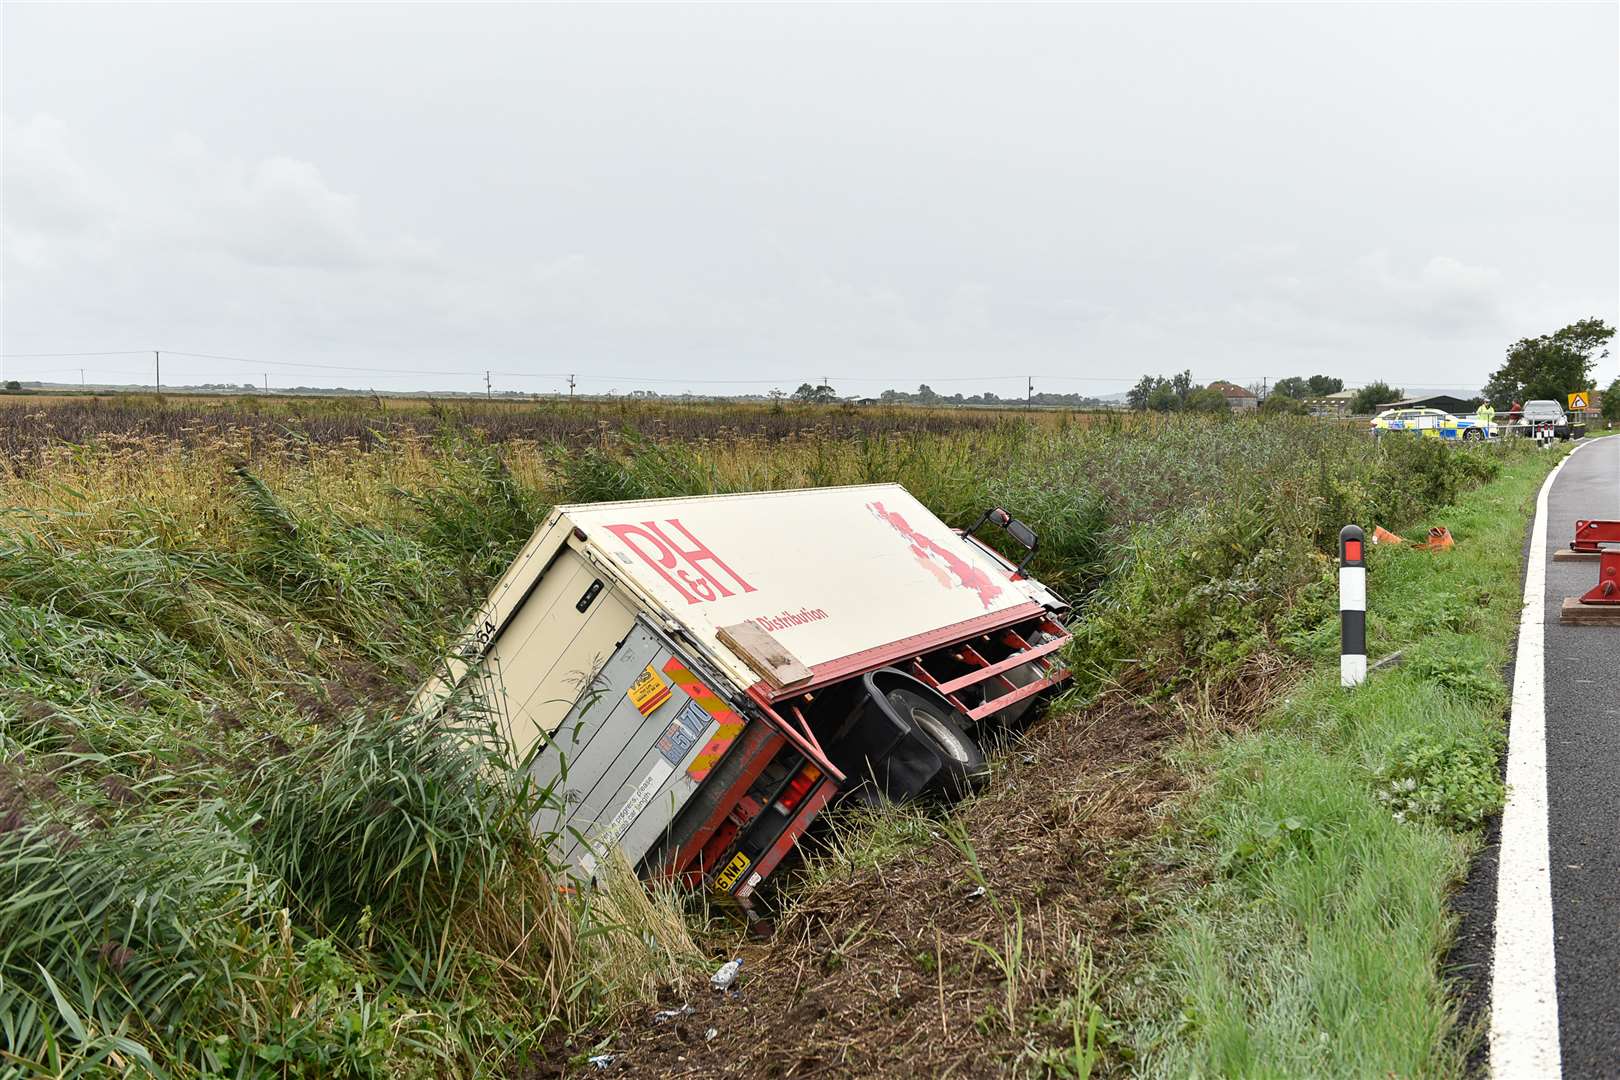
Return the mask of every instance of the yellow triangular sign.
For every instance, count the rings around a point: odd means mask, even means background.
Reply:
[[[1569,411],[1583,411],[1588,409],[1588,396],[1586,392],[1576,392],[1568,395]]]

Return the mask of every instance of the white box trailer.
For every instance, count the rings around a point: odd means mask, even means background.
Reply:
[[[551,799],[534,821],[578,873],[589,878],[609,846],[618,845],[638,871],[702,883],[743,906],[835,794],[903,799],[934,788],[957,794],[983,778],[984,759],[968,729],[983,720],[1015,718],[1066,676],[1055,655],[1067,640],[1064,602],[973,534],[987,525],[1002,529],[1031,557],[1037,544],[1033,533],[1000,508],[963,534],[950,529],[897,484],[556,507],[496,585],[441,678],[423,689],[417,704],[426,707],[469,679]]]

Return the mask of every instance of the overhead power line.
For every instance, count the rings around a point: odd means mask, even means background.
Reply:
[[[36,358],[70,358],[125,355],[145,355],[152,350],[124,350],[120,351],[82,352],[40,353],[8,353],[0,354],[0,358],[9,359]]]
[[[267,360],[209,354],[199,354],[165,350],[166,355],[202,359],[207,359],[261,365],[341,372],[359,372],[385,374],[410,375],[464,376],[469,373],[465,369],[456,371],[390,368],[319,363]],[[565,377],[558,374],[549,377]],[[508,373],[494,372],[503,375]]]

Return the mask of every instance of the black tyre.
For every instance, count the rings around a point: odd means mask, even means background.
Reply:
[[[893,689],[886,696],[890,705],[898,714],[911,722],[915,730],[932,744],[944,765],[928,786],[929,791],[938,793],[949,799],[958,799],[979,790],[988,780],[990,771],[985,755],[976,742],[946,710],[933,700],[909,690]]]
[[[1484,438],[1484,434],[1483,430],[1476,428],[1472,428],[1463,430],[1463,436],[1464,440],[1477,441]]]

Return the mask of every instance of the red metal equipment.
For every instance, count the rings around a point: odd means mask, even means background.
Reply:
[[[1598,584],[1580,597],[1580,603],[1587,605],[1613,605],[1620,606],[1620,542],[1604,542],[1597,548],[1600,556]]]
[[[1598,554],[1602,543],[1620,543],[1620,520],[1576,520],[1574,531],[1574,537],[1569,548],[1577,553]]]

